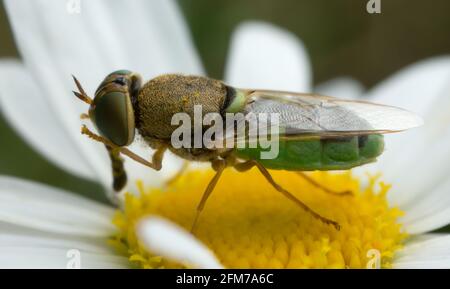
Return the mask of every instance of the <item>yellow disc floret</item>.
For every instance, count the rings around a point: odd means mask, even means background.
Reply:
[[[255,168],[242,174],[232,169],[227,169],[209,199],[198,221],[195,236],[213,251],[223,265],[229,268],[364,268],[377,265],[373,258],[380,258],[381,267],[389,267],[395,251],[399,249],[406,236],[401,230],[401,226],[396,220],[402,213],[399,209],[389,207],[385,196],[390,187],[372,178],[366,188],[361,190],[359,180],[349,173],[335,174],[324,172],[315,172],[310,175],[323,186],[338,191],[351,190],[355,196],[337,196],[328,194],[307,182],[293,172],[279,171],[270,171],[277,182],[321,215],[339,223],[341,227],[340,231],[321,222],[276,191]],[[140,195],[135,196],[127,194],[123,211],[118,211],[113,221],[119,232],[110,241],[114,246],[129,256],[129,260],[137,266],[147,268],[170,267],[180,267],[180,265],[145,251],[136,238],[135,225],[145,215],[160,215],[189,230],[195,217],[196,207],[207,185],[215,172],[208,170],[191,170],[167,188],[145,188],[140,186]]]

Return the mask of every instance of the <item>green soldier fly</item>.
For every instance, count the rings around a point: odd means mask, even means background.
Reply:
[[[225,168],[232,167],[239,171],[246,171],[256,166],[275,189],[320,220],[339,229],[339,224],[320,215],[278,184],[272,177],[268,169],[288,170],[296,172],[314,185],[322,188],[325,192],[341,195],[348,195],[352,192],[337,192],[321,186],[302,172],[317,170],[345,170],[375,161],[378,156],[382,154],[384,147],[383,134],[398,132],[421,125],[422,121],[418,116],[400,108],[372,103],[359,100],[347,100],[313,94],[234,88],[220,81],[205,77],[174,74],[162,75],[150,80],[142,85],[141,77],[136,73],[124,69],[109,74],[99,86],[93,99],[86,94],[78,80],[74,77],[78,92],[74,92],[78,98],[90,105],[89,113],[84,116],[90,119],[98,130],[99,136],[83,126],[82,133],[105,145],[112,161],[113,187],[118,192],[127,184],[121,153],[155,170],[160,170],[164,153],[168,150],[182,158],[191,161],[210,162],[216,173],[207,187],[197,208],[197,213],[192,226],[194,231],[200,213]],[[171,138],[177,127],[172,124],[173,115],[183,113],[194,119],[195,106],[201,106],[204,114],[214,113],[224,118],[226,114],[239,113],[244,115],[268,113],[277,115],[277,127],[278,154],[271,158],[261,158],[262,153],[267,149],[260,146],[240,146],[239,144],[252,142],[252,138],[261,137],[258,130],[247,129],[243,135],[233,132],[215,138],[201,147],[180,147],[172,145]],[[136,129],[148,146],[155,150],[151,161],[146,160],[126,148],[134,139]],[[204,132],[210,127],[202,122],[192,129]],[[216,145],[229,141],[236,145],[232,147]]]

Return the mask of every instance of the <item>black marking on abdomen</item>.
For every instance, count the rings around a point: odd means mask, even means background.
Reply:
[[[220,112],[222,116],[224,116],[226,110],[234,100],[236,96],[236,91],[233,87],[226,85],[225,84],[226,92],[226,96],[224,100],[224,103],[222,107]]]
[[[361,148],[365,146],[368,140],[368,136],[366,135],[361,135],[363,136],[359,136],[358,139],[358,147]]]

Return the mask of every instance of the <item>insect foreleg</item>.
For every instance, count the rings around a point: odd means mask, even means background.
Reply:
[[[163,156],[166,149],[166,147],[162,146],[156,150],[152,158],[152,163],[139,156],[128,149],[124,147],[120,147],[114,144],[110,141],[96,134],[91,131],[84,125],[82,127],[81,133],[86,135],[90,138],[94,140],[102,143],[114,149],[118,149],[121,153],[138,162],[142,164],[151,168],[159,171],[161,169]]]
[[[322,190],[326,193],[338,196],[352,196],[353,194],[352,192],[348,190],[344,191],[335,191],[330,189],[323,186],[307,175],[305,173],[298,171],[296,173],[307,181],[314,186]]]
[[[105,145],[108,151],[111,162],[112,171],[113,179],[113,189],[117,192],[121,191],[125,186],[127,182],[127,175],[125,171],[122,157],[120,156],[120,152],[118,149],[109,147],[108,145]]]
[[[340,230],[340,225],[336,222],[321,216],[321,215],[317,213],[310,208],[308,206],[298,199],[288,191],[275,182],[270,174],[265,167],[260,164],[256,162],[255,164],[267,180],[274,188],[285,196],[289,199],[294,202],[306,211],[312,215],[316,218],[327,224],[333,225],[337,230]]]
[[[206,202],[217,184],[220,178],[222,173],[226,167],[226,161],[222,160],[215,160],[214,163],[213,167],[215,168],[216,172],[215,176],[212,179],[209,183],[197,207],[196,215],[195,216],[191,229],[191,234],[195,231],[198,219],[200,215],[200,214],[204,207]]]

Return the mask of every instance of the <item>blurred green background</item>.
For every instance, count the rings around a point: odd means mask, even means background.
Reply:
[[[450,0],[381,0],[382,14],[367,14],[366,9],[367,0],[286,0],[282,1],[264,0],[232,0],[222,1],[200,0],[180,0],[179,3],[190,27],[193,38],[209,75],[221,79],[231,33],[240,22],[246,20],[264,20],[288,29],[302,39],[308,50],[312,62],[315,84],[340,76],[350,76],[360,81],[368,88],[404,66],[428,57],[450,53]],[[94,199],[105,201],[101,187],[95,184],[68,174],[62,171],[38,155],[14,132],[0,114],[0,174],[19,176],[75,191]],[[0,57],[19,57],[11,33],[2,3],[0,3]]]

